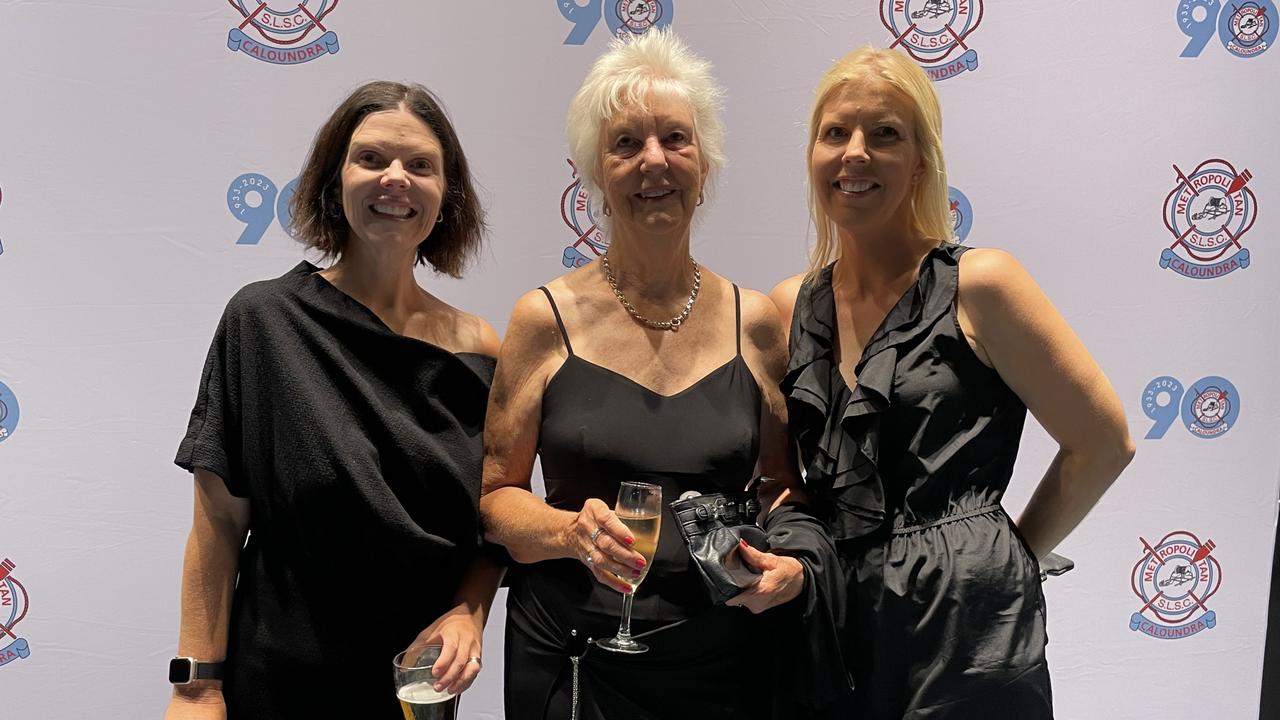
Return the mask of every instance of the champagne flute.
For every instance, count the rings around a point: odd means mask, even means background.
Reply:
[[[631,590],[623,594],[623,606],[619,629],[615,637],[595,643],[603,649],[620,653],[637,654],[646,652],[649,647],[632,639],[630,629],[631,613],[635,590],[643,580],[652,564],[658,543],[662,509],[662,495],[660,486],[639,482],[623,482],[620,486],[614,513],[633,534],[634,542],[631,549],[643,556],[646,562],[637,578],[619,577],[622,582],[630,586]]]

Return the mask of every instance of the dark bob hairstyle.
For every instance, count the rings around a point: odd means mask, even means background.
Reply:
[[[384,81],[373,81],[361,86],[342,102],[319,130],[300,176],[296,192],[291,201],[294,235],[302,243],[319,251],[327,258],[340,258],[346,247],[351,232],[341,204],[341,172],[351,137],[362,120],[372,113],[403,108],[423,121],[436,135],[442,146],[446,187],[441,208],[442,219],[417,248],[417,264],[428,263],[438,272],[458,278],[479,249],[485,228],[484,213],[474,190],[466,159],[455,131],[438,99],[422,85]]]

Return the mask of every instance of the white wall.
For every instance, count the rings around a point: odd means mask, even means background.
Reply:
[[[202,360],[223,304],[240,285],[287,271],[304,253],[272,222],[256,244],[236,244],[245,226],[227,208],[228,188],[239,175],[259,172],[281,188],[295,176],[313,132],[354,85],[374,77],[422,81],[442,96],[452,114],[492,215],[492,241],[481,265],[461,283],[423,275],[428,288],[503,327],[514,298],[563,271],[561,256],[576,235],[561,220],[561,195],[573,180],[561,129],[568,99],[610,32],[604,21],[574,45],[559,2],[308,2],[338,46],[302,64],[275,65],[227,48],[229,33],[243,18],[226,0],[173,3],[121,0],[80,3],[0,1],[0,399],[10,411],[0,424],[0,559],[14,563],[0,586],[0,622],[27,612],[0,643],[0,701],[5,717],[129,719],[161,716],[168,695],[163,669],[175,646],[180,555],[190,516],[191,480],[170,463],[193,401]],[[945,110],[950,181],[972,204],[970,244],[1008,248],[1028,267],[1089,346],[1124,400],[1139,453],[1131,468],[1061,550],[1079,563],[1077,571],[1049,583],[1051,658],[1059,716],[1066,718],[1256,718],[1280,460],[1274,359],[1280,352],[1275,326],[1280,157],[1275,131],[1278,49],[1238,57],[1212,27],[1218,1],[1194,0],[1185,18],[1209,17],[1199,57],[1187,57],[1178,0],[1097,4],[988,2],[965,44],[977,54],[976,69],[936,82]],[[743,285],[762,289],[803,268],[809,231],[804,201],[805,124],[811,90],[831,60],[860,45],[892,43],[877,0],[661,0],[662,16],[714,64],[727,90],[728,168],[702,217],[693,245],[698,259]],[[1251,171],[1247,267],[1213,279],[1190,279],[1160,266],[1161,251],[1175,241],[1161,218],[1178,169],[1189,174],[1211,158]],[[1219,572],[1216,594],[1205,601],[1217,625],[1181,640],[1156,639],[1128,626],[1143,604],[1129,583],[1144,548],[1180,530],[1216,545],[1199,569]],[[1238,391],[1229,432],[1206,440],[1174,422],[1161,439],[1143,439],[1152,425],[1141,406],[1145,388],[1160,375],[1189,386],[1205,376],[1222,376]],[[500,718],[500,613],[489,637],[483,681],[467,694],[464,716]],[[1030,424],[1008,504],[1020,508],[1056,449],[1045,433]],[[250,26],[240,49],[270,51],[268,42]],[[1273,43],[1280,15],[1264,0],[1270,24],[1264,42]],[[1215,584],[1208,575],[1193,582],[1199,596]],[[29,657],[17,657],[15,639],[27,641]],[[976,19],[980,0],[963,0]],[[269,10],[297,5],[271,0]]]

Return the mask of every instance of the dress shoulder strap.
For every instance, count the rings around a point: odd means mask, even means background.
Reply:
[[[735,299],[735,337],[736,341],[737,355],[741,356],[742,352],[741,343],[741,315],[740,292],[739,287],[735,284],[733,284]]]
[[[539,288],[546,296],[554,315],[567,352],[570,356],[574,355],[568,335],[560,313],[552,295],[547,287],[541,285]]]

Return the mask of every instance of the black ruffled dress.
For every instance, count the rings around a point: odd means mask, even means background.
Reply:
[[[836,330],[831,264],[803,285],[798,294],[791,333],[791,362],[783,383],[793,432],[799,443],[815,511],[829,524],[840,556],[848,592],[843,649],[855,682],[855,704],[848,716],[868,720],[992,718],[1042,719],[1052,717],[1043,598],[1037,562],[1000,503],[1012,472],[1027,408],[999,376],[977,358],[959,329],[955,308],[959,258],[966,248],[947,243],[924,257],[916,284],[903,295],[868,342],[856,367],[857,387],[848,388],[835,360]]]

